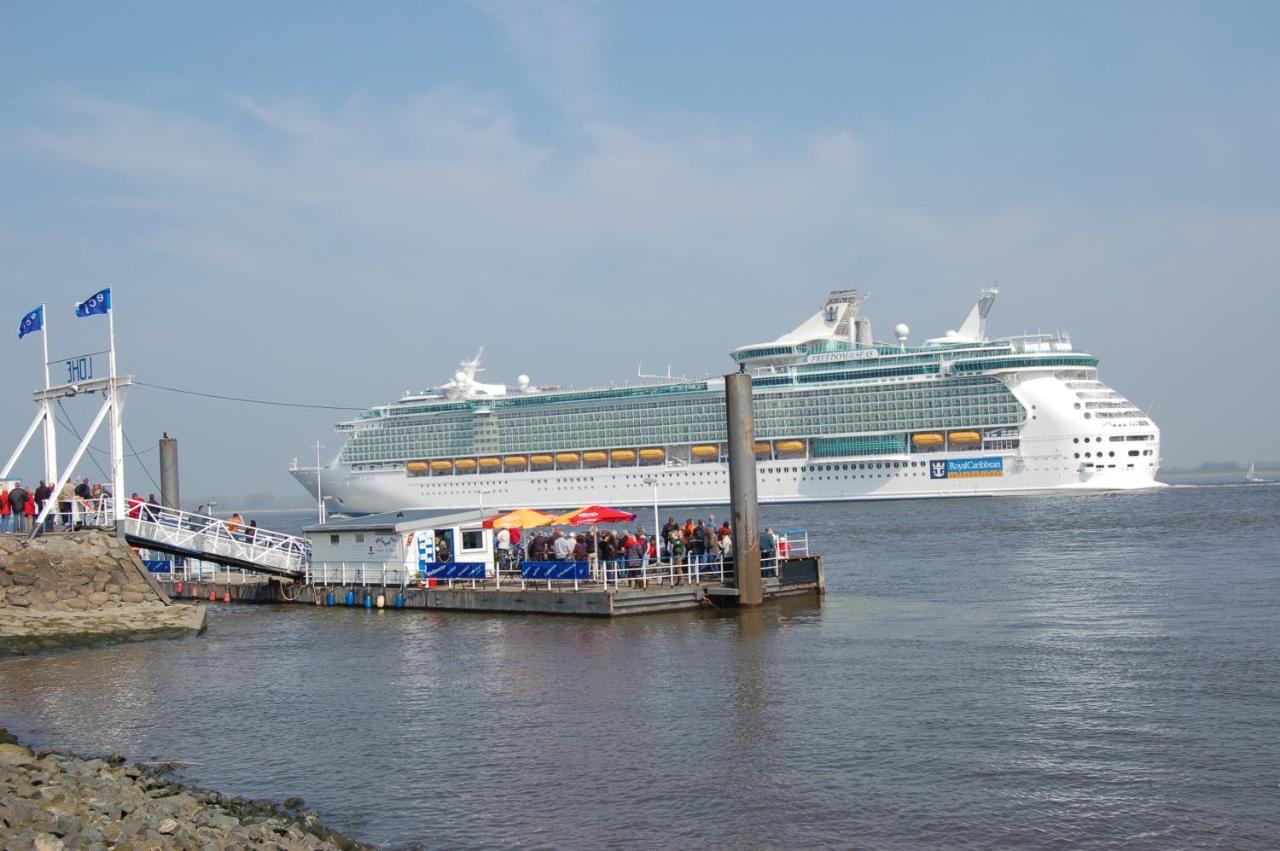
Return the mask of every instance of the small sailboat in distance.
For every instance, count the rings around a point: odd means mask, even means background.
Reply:
[[[1250,466],[1245,475],[1245,479],[1246,483],[1262,483],[1266,481],[1256,473],[1255,463],[1251,462]]]

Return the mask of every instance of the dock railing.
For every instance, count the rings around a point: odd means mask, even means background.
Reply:
[[[734,561],[718,553],[711,555],[688,555],[675,562],[671,558],[627,560],[617,559],[601,562],[592,557],[586,562],[528,561],[505,557],[500,553],[493,564],[487,565],[484,577],[427,579],[416,566],[376,561],[333,561],[311,562],[304,567],[303,581],[310,585],[376,587],[505,588],[526,590],[530,588],[620,589],[731,582],[734,577]],[[762,576],[778,578],[781,563],[790,557],[807,556],[811,553],[807,530],[783,530],[776,533],[778,546],[762,555]]]

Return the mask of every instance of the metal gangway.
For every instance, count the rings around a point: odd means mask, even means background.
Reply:
[[[77,502],[71,525],[111,527],[118,525],[130,546],[262,574],[293,579],[303,578],[310,560],[310,544],[308,539],[208,515],[167,508],[145,503],[130,504],[122,520],[116,521],[111,497],[92,502]]]

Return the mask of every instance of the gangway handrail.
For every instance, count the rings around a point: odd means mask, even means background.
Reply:
[[[305,538],[206,514],[185,511],[137,501],[129,505],[120,523],[126,536],[148,549],[189,554],[201,559],[257,569],[265,572],[298,575],[304,573],[311,556],[310,542]],[[82,506],[80,521],[83,525],[115,525],[113,497],[103,497],[97,501]]]

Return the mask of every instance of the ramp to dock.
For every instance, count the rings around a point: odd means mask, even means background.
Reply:
[[[304,538],[207,515],[143,504],[133,507],[116,526],[131,546],[277,577],[296,579],[303,577],[310,556],[310,543]],[[84,524],[108,527],[115,523],[111,501],[106,498],[79,519]]]

